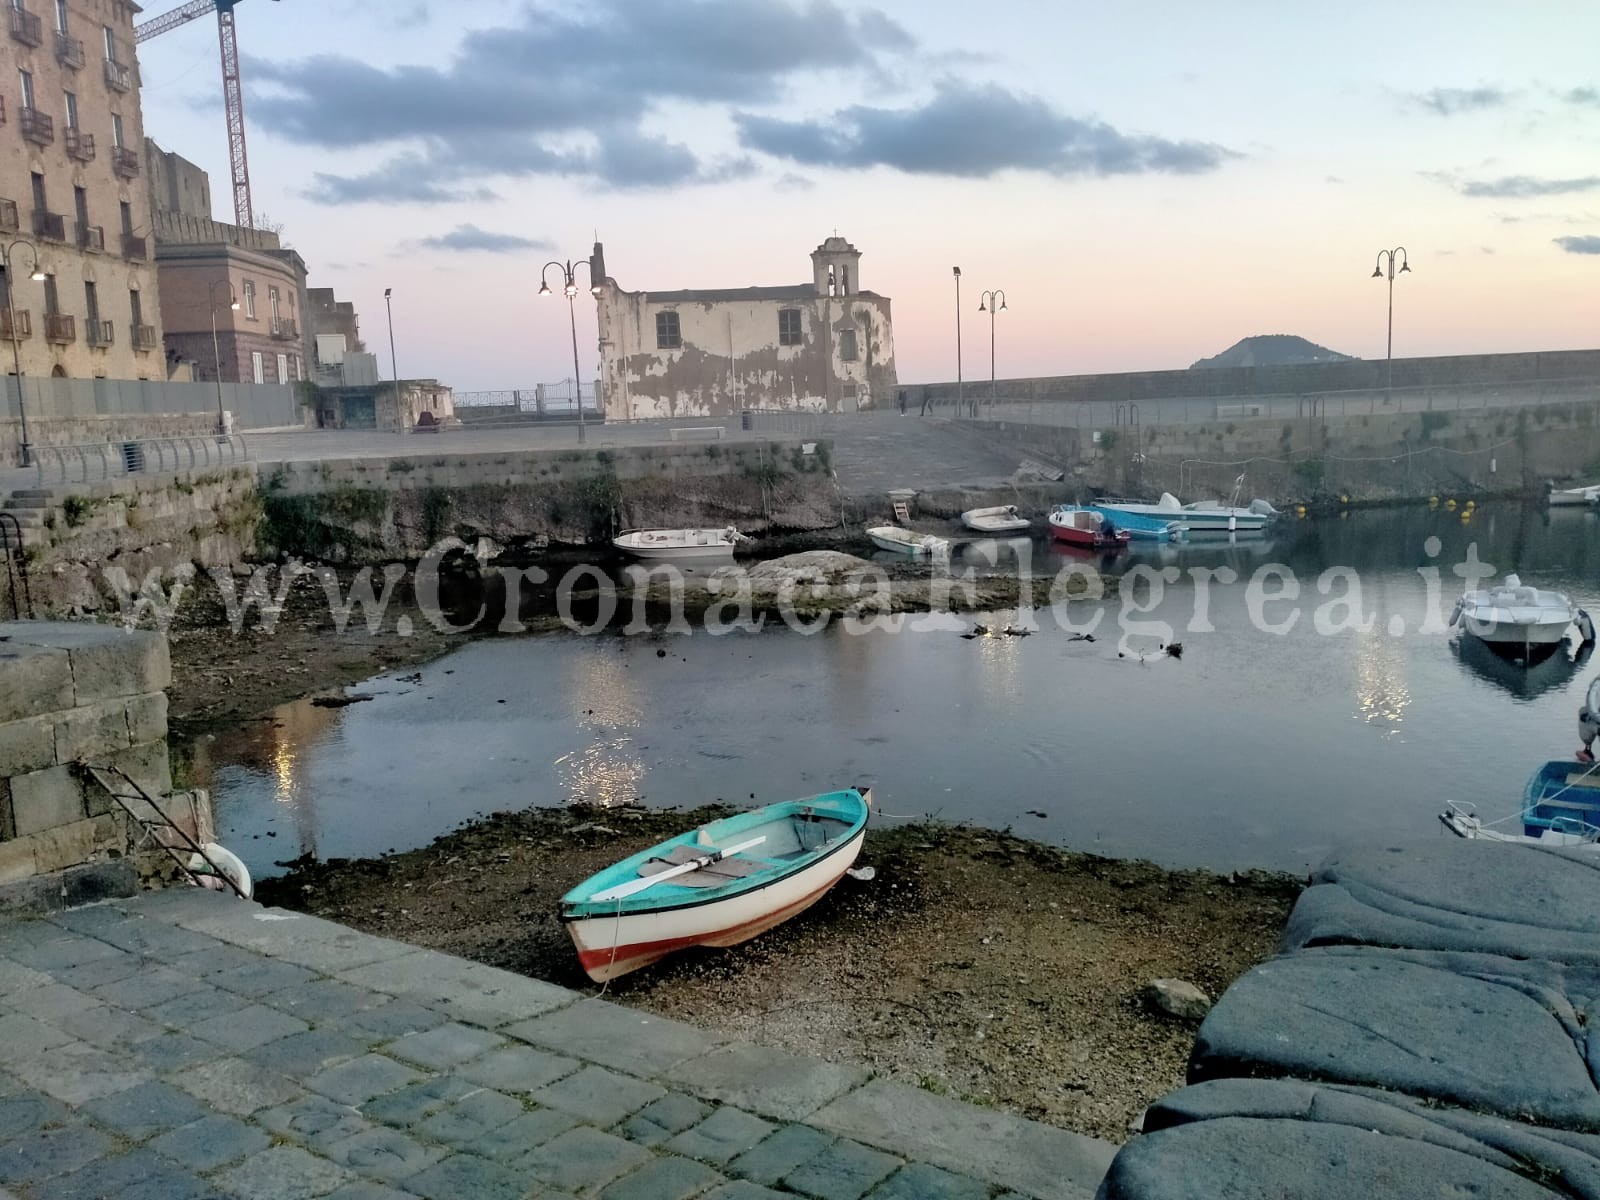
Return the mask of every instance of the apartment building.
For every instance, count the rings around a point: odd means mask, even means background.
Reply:
[[[6,22],[0,54],[0,233],[6,289],[0,297],[0,359],[11,374],[13,348],[24,374],[76,378],[166,379],[157,278],[151,255],[150,203],[142,174],[143,133],[133,27],[139,6],[126,0],[0,0],[0,19]]]

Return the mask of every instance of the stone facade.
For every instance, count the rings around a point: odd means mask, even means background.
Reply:
[[[141,168],[142,125],[132,21],[140,6],[121,0],[67,0],[63,31],[55,3],[23,0],[6,8],[4,99],[7,120],[0,128],[0,241],[21,241],[10,253],[10,286],[15,322],[0,313],[0,356],[13,374],[11,335],[23,374],[80,378],[167,379],[161,348],[158,284],[150,255],[150,206]],[[31,280],[35,258],[47,281]]]
[[[889,299],[860,289],[860,252],[842,238],[833,235],[812,252],[813,280],[790,286],[628,293],[606,274],[602,247],[597,242],[590,264],[598,310],[603,399],[606,416],[612,420],[701,415],[730,415],[742,409],[774,408],[841,412],[888,405],[896,384]]]

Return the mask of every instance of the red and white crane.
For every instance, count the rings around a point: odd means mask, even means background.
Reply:
[[[135,42],[143,42],[212,12],[217,14],[221,54],[223,88],[229,139],[230,165],[236,223],[241,227],[255,228],[247,156],[241,79],[234,9],[241,0],[190,0],[190,2],[135,27]]]

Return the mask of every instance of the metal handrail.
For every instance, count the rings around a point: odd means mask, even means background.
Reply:
[[[20,521],[12,513],[0,511],[0,550],[4,553],[8,590],[11,600],[14,619],[21,620],[32,615],[33,608],[27,570],[27,560]]]
[[[39,484],[103,481],[135,474],[154,474],[253,461],[246,438],[239,434],[126,439],[116,442],[34,446],[35,468]],[[142,458],[144,466],[130,470],[126,447],[138,447],[136,458]]]

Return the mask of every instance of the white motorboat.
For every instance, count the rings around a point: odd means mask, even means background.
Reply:
[[[1028,530],[1030,526],[1028,519],[1021,517],[1015,505],[972,509],[962,513],[961,520],[968,529],[985,534],[1008,533]]]
[[[1119,513],[1135,516],[1182,523],[1189,532],[1238,532],[1260,530],[1279,513],[1271,504],[1263,500],[1255,500],[1247,507],[1224,505],[1216,501],[1200,501],[1185,505],[1170,493],[1163,493],[1155,504],[1122,499],[1098,499],[1094,506],[1110,513],[1115,523]]]
[[[933,535],[920,533],[897,526],[879,526],[866,529],[867,536],[880,548],[888,551],[918,557],[949,554],[950,541]]]
[[[1600,484],[1553,490],[1548,495],[1548,504],[1553,507],[1562,506],[1585,506],[1600,503]]]
[[[730,526],[722,529],[643,529],[622,531],[611,542],[617,550],[642,558],[682,558],[725,557],[732,554],[739,544],[751,540]]]
[[[1467,592],[1457,603],[1451,619],[1452,626],[1459,621],[1463,630],[1493,647],[1528,654],[1539,648],[1551,648],[1563,640],[1569,628],[1582,617],[1584,638],[1592,638],[1592,624],[1564,593],[1524,586],[1517,574],[1509,574],[1503,583],[1494,587]]]

